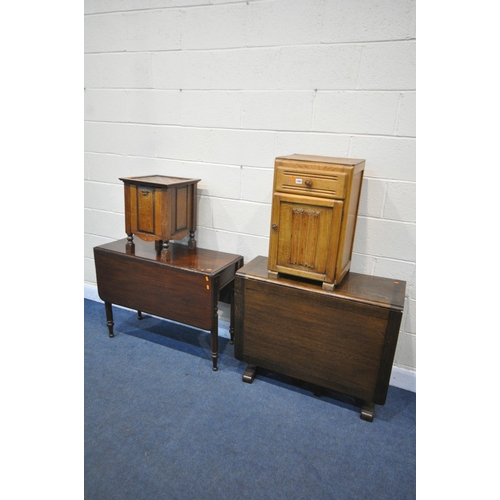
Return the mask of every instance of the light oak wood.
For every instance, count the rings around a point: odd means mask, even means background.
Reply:
[[[350,267],[365,161],[360,159],[339,158],[308,155],[292,155],[276,158],[275,163],[268,263],[268,270],[271,276],[281,273],[324,282],[325,289],[330,290],[340,283]]]

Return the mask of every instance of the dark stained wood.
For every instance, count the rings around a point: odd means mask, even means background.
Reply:
[[[366,403],[362,403],[362,406],[360,414],[360,418],[365,421],[372,422],[374,417],[375,406],[373,403],[367,402]]]
[[[258,256],[238,271],[238,276],[250,276],[255,280],[269,281],[281,286],[294,287],[301,289],[307,289],[319,294],[352,300],[374,305],[393,308],[403,312],[406,283],[402,281],[350,272],[346,276],[341,285],[331,291],[325,291],[314,281],[282,275],[272,278],[268,276],[267,263],[267,257]]]
[[[107,302],[105,302],[105,310],[108,329],[109,333],[109,337],[112,338],[114,337],[114,324],[112,311],[112,307],[111,303]]]
[[[217,369],[218,349],[218,323],[217,306],[220,289],[232,285],[235,273],[243,264],[243,257],[236,255],[204,249],[192,249],[180,244],[172,244],[167,255],[163,252],[162,247],[152,242],[138,240],[131,246],[127,239],[123,239],[94,248],[98,293],[106,305],[107,322],[111,336],[114,336],[112,318],[111,303],[137,310],[140,318],[142,312],[149,313],[211,332],[211,347],[214,371]],[[234,323],[229,327],[234,333]]]
[[[135,246],[133,253],[130,254],[139,259],[153,262],[155,261],[164,266],[211,275],[219,274],[225,270],[230,263],[241,261],[242,257],[238,255],[206,249],[198,248],[194,251],[190,249],[185,245],[173,242],[170,246],[170,254],[168,260],[163,260],[155,245],[138,239],[134,244]],[[128,255],[131,250],[125,238],[95,247],[101,251],[109,251],[119,255]]]
[[[267,258],[259,256],[236,273],[235,284],[235,357],[252,365],[264,367],[320,386],[339,391],[360,399],[367,405],[385,403],[404,304],[406,282],[354,273],[348,273],[342,283],[332,291],[325,291],[319,282],[289,277],[269,277],[267,271]]]
[[[246,369],[242,377],[243,382],[251,384],[255,378],[258,367],[254,365],[248,364]]]

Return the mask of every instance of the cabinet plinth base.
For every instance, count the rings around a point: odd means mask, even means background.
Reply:
[[[319,279],[318,282],[322,284],[322,289],[326,291],[333,291],[336,287],[336,283],[322,282]],[[285,273],[280,273],[277,271],[270,270],[268,269],[267,273],[267,277],[273,279],[277,279],[281,276],[285,276]],[[290,275],[286,274],[286,278],[294,280],[297,277],[291,274]]]

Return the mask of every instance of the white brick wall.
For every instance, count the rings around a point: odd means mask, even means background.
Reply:
[[[274,158],[279,155],[299,153],[366,158],[366,166],[352,270],[408,281],[405,311],[395,362],[399,367],[416,370],[415,196],[416,187],[415,158],[415,0],[153,0],[85,0],[85,283],[96,284],[92,247],[124,236],[123,187],[118,177],[153,174],[200,177],[198,246],[244,255],[246,262],[258,255],[267,255]]]

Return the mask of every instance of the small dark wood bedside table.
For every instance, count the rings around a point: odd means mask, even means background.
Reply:
[[[349,395],[361,402],[361,419],[373,421],[375,404],[385,404],[404,305],[406,282],[349,272],[334,291],[325,291],[319,282],[297,278],[268,276],[268,258],[259,256],[238,271],[235,278],[235,358],[249,364],[243,376],[243,382],[252,383],[259,366],[326,388]]]
[[[218,304],[219,294],[222,289],[229,290],[231,306],[230,334],[232,343],[234,338],[234,323],[233,290],[235,273],[243,264],[243,256],[198,248],[190,249],[185,245],[172,243],[167,259],[162,253],[160,244],[138,240],[131,245],[127,238],[103,245],[94,248],[98,293],[105,304],[106,317],[110,337],[114,337],[113,326],[112,303],[137,310],[139,319],[144,312],[210,331],[211,335],[211,353],[214,371],[218,369]]]

